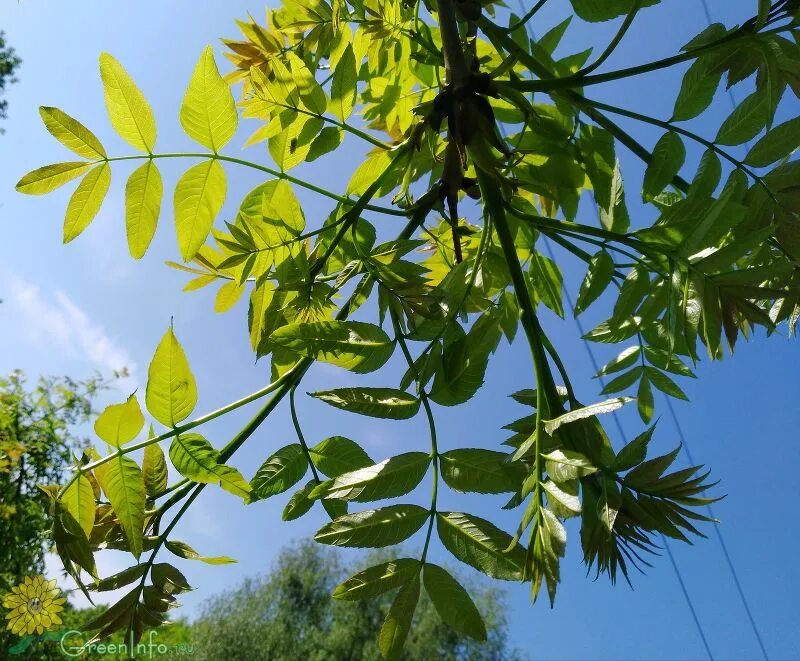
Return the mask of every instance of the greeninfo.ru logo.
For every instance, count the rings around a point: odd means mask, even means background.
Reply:
[[[137,644],[134,640],[134,633],[130,632],[130,640],[126,642],[86,642],[86,634],[76,630],[72,630],[62,633],[60,640],[60,649],[66,657],[80,657],[89,653],[99,655],[124,655],[129,658],[153,658],[167,654],[176,655],[192,655],[195,650],[192,644],[185,643],[169,644],[165,642],[157,641],[158,632],[154,630],[147,632]]]

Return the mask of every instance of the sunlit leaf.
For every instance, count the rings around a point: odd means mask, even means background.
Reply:
[[[152,153],[156,140],[156,126],[152,111],[144,96],[130,76],[116,59],[107,52],[100,55],[100,71],[104,89],[106,106],[112,126],[123,139],[134,148],[144,152]]]

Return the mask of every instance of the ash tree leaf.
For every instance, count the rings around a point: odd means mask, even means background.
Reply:
[[[309,393],[312,397],[317,398],[335,407],[343,410],[373,417],[400,420],[414,417],[420,408],[420,400],[406,392],[398,389],[364,387],[362,388],[345,388]]]
[[[651,200],[664,190],[678,173],[684,163],[686,155],[685,147],[679,135],[673,131],[669,131],[662,136],[656,144],[653,150],[651,159],[646,168],[642,192],[644,200]]]
[[[383,366],[393,353],[394,343],[380,327],[369,323],[350,321],[321,321],[289,324],[278,329],[269,337],[271,342],[299,354],[341,367],[356,373],[366,373],[374,371]]]
[[[341,436],[336,436],[325,439],[309,450],[313,462],[317,469],[329,477],[334,478],[346,473],[373,465],[373,461],[366,452],[355,441]]]
[[[84,474],[78,474],[77,478],[65,491],[61,499],[62,504],[66,509],[78,523],[88,538],[92,531],[95,520],[96,504],[94,492],[91,482]]]
[[[233,308],[245,291],[245,287],[237,281],[233,280],[227,282],[220,287],[217,293],[214,304],[214,311],[221,314],[226,312]]]
[[[175,224],[179,250],[184,261],[190,261],[203,245],[224,202],[226,195],[226,180],[224,170],[217,160],[209,159],[190,168],[180,178],[175,188],[174,197]]]
[[[144,451],[143,466],[143,477],[145,485],[145,489],[148,496],[152,497],[163,492],[166,488],[168,483],[168,470],[164,453],[162,449],[158,443],[153,443],[145,447]],[[152,427],[150,434],[152,438]]]
[[[587,309],[605,290],[612,281],[615,270],[613,259],[606,250],[597,253],[590,261],[586,276],[581,285],[574,311],[575,317]]]
[[[145,490],[142,472],[136,462],[125,455],[115,454],[111,460],[98,466],[94,472],[96,478],[112,507],[115,514],[121,525],[132,554],[138,559],[143,549],[143,536],[145,501]]]
[[[536,251],[531,262],[530,276],[538,299],[560,317],[564,317],[562,293],[563,287],[563,277],[558,266],[554,261]]]
[[[517,478],[515,467],[507,464],[508,454],[491,450],[468,448],[462,448],[449,451],[440,455],[440,470],[443,480],[448,486],[457,491],[492,494],[506,493],[516,491],[521,480]]]
[[[632,397],[617,397],[577,409],[568,412],[551,420],[545,421],[545,430],[549,436],[551,435],[562,426],[576,421],[595,416],[614,412],[629,402],[634,400]]]
[[[649,291],[650,285],[649,275],[645,269],[638,266],[631,269],[622,285],[619,296],[613,310],[612,321],[615,325],[631,317]]]
[[[181,475],[195,482],[210,484],[218,484],[225,490],[246,500],[251,498],[251,488],[238,470],[230,466],[219,463],[219,453],[213,447],[208,440],[198,434],[179,434],[173,439],[169,452],[170,460]]]
[[[325,544],[361,548],[378,548],[399,543],[409,538],[421,528],[430,515],[428,510],[416,505],[407,504],[389,506],[375,510],[368,510],[341,516],[322,527],[315,535],[315,541]]]
[[[425,563],[423,571],[423,580],[425,589],[441,618],[446,624],[459,633],[484,642],[487,638],[486,628],[480,613],[468,593],[454,577],[440,566],[430,563]]]
[[[299,444],[290,444],[278,450],[266,460],[258,470],[250,483],[252,491],[252,500],[261,500],[282,493],[293,486],[302,479],[308,468],[307,461],[302,448]]]
[[[89,589],[100,592],[115,590],[130,584],[139,579],[148,571],[148,566],[145,562],[125,569],[109,577],[102,579]]]
[[[655,429],[654,425],[623,447],[617,455],[612,464],[611,469],[616,472],[622,472],[640,464],[646,459],[647,448]]]
[[[390,165],[392,160],[390,155],[387,150],[381,149],[377,149],[365,159],[362,162],[353,173],[348,183],[346,191],[348,195],[362,196],[367,190]]]
[[[692,182],[689,192],[688,197],[712,197],[720,181],[722,172],[721,162],[714,150],[708,149],[701,159],[696,176]]]
[[[327,98],[324,92],[305,62],[291,50],[286,53],[290,67],[293,82],[296,86],[303,104],[309,110],[313,113],[320,115],[326,111],[327,105]]]
[[[634,5],[635,0],[570,0],[576,14],[582,19],[589,22],[600,22],[610,20],[627,14]],[[661,0],[644,0],[641,4],[642,7],[650,6],[658,3]]]
[[[173,428],[192,413],[197,401],[197,392],[196,383],[183,349],[174,334],[171,326],[159,343],[149,367],[145,401],[148,411],[161,424]]]
[[[668,376],[659,370],[651,367],[645,367],[645,373],[654,386],[671,397],[688,401],[688,398],[679,386]]]
[[[219,73],[211,46],[207,46],[200,57],[192,76],[180,110],[180,119],[182,127],[189,137],[216,153],[232,138],[237,129],[238,119],[235,102],[229,86]]]
[[[15,189],[19,192],[31,195],[41,195],[49,193],[81,175],[89,168],[90,164],[84,161],[78,162],[66,162],[47,165],[36,169],[23,176],[16,185]]]
[[[574,516],[581,513],[582,509],[580,500],[577,493],[578,489],[576,480],[568,481],[557,483],[552,480],[547,480],[541,485],[547,495],[550,508],[554,513],[563,518]]]
[[[331,87],[331,97],[330,110],[342,122],[346,121],[352,112],[357,98],[357,72],[355,58],[352,46],[348,44],[335,67]]]
[[[163,182],[159,169],[151,159],[131,173],[127,182],[125,192],[125,206],[126,234],[130,254],[135,259],[139,259],[144,256],[151,242],[157,226],[163,195]]]
[[[133,440],[140,432],[144,425],[144,418],[135,393],[132,393],[124,403],[111,405],[104,410],[95,422],[94,429],[99,438],[115,447],[119,447]]]
[[[106,151],[96,136],[80,122],[59,109],[54,107],[40,106],[39,112],[47,130],[63,145],[78,155],[91,160],[106,159]]]
[[[379,633],[378,646],[383,657],[387,661],[397,661],[401,656],[406,639],[410,630],[420,593],[420,582],[418,573],[398,593],[389,610]]]
[[[770,118],[770,112],[771,102],[770,95],[756,90],[737,106],[737,107],[722,124],[716,137],[715,142],[722,145],[733,146],[741,144],[754,138],[767,124]]]
[[[560,483],[586,476],[594,473],[598,470],[587,457],[580,453],[575,451],[558,449],[542,455],[546,462],[545,467],[547,472],[555,482]]]
[[[711,103],[722,78],[722,69],[711,66],[716,63],[716,58],[699,57],[688,69],[684,75],[680,91],[676,99],[673,112],[672,121],[684,121],[694,118],[708,108]]]
[[[352,576],[335,588],[332,594],[332,598],[343,601],[356,601],[368,599],[375,597],[408,584],[414,577],[419,575],[420,567],[420,561],[416,559],[404,558],[387,561],[368,568]]]
[[[598,377],[620,371],[634,364],[639,358],[641,352],[641,348],[638,344],[627,348],[621,352],[618,356],[603,366],[597,374]]]
[[[342,474],[332,480],[321,484],[312,492],[310,497],[358,501],[362,502],[397,497],[408,493],[420,483],[427,471],[431,460],[427,453],[419,452],[409,452],[392,457],[379,463]]]
[[[123,139],[134,148],[152,154],[156,140],[156,127],[153,112],[144,96],[128,73],[114,57],[107,53],[102,53],[100,57],[100,71],[103,84],[106,107],[112,126]]]
[[[503,580],[522,580],[524,571],[526,551],[521,545],[512,545],[512,537],[488,521],[473,515],[457,512],[439,512],[437,516],[437,531],[444,546],[459,560],[472,566],[492,578]]]
[[[193,590],[192,586],[188,582],[185,576],[175,567],[167,563],[157,563],[152,566],[151,577],[154,587],[167,595],[176,594]]]
[[[312,479],[292,495],[283,511],[282,516],[282,521],[291,521],[300,518],[310,510],[315,501],[309,497],[313,489],[317,486],[318,482]]]
[[[336,126],[324,127],[311,143],[308,152],[305,157],[305,162],[312,162],[324,155],[334,151],[341,145],[344,135],[344,130]]]
[[[235,559],[225,556],[214,556],[210,557],[201,555],[186,543],[180,541],[168,540],[164,543],[168,550],[179,557],[186,559],[198,560],[207,564],[215,565],[236,563]]]
[[[745,158],[745,163],[755,167],[766,167],[788,156],[800,146],[800,117],[796,117],[773,128],[752,147]]]
[[[109,189],[111,181],[111,170],[108,163],[102,163],[87,173],[78,186],[71,197],[66,211],[63,229],[63,243],[68,243],[77,237],[88,227],[99,211]]]
[[[637,406],[640,417],[645,424],[649,423],[652,418],[654,411],[654,402],[652,390],[650,386],[650,380],[645,372],[642,376],[637,393]]]

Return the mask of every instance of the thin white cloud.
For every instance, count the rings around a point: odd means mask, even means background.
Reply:
[[[9,279],[8,297],[7,302],[12,306],[18,329],[24,329],[27,340],[39,345],[53,346],[62,355],[75,360],[86,361],[90,367],[98,369],[105,375],[127,368],[132,378],[120,386],[128,388],[135,379],[136,365],[127,350],[120,346],[106,331],[102,326],[96,323],[62,291],[56,291],[52,297],[47,296],[35,285],[13,274]]]

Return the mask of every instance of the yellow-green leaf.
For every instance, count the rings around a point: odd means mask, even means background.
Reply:
[[[355,171],[351,177],[346,190],[347,194],[356,195],[363,195],[366,191],[386,169],[392,163],[392,157],[387,151],[381,149],[368,156]]]
[[[144,523],[145,491],[142,473],[136,462],[125,455],[117,454],[109,461],[95,468],[95,476],[106,495],[123,529],[131,551],[136,558],[140,556],[143,549],[143,541],[142,536]]]
[[[155,419],[166,426],[173,427],[190,415],[196,405],[197,397],[196,383],[183,350],[170,327],[157,348],[149,367],[146,394],[146,407]]]
[[[163,182],[157,166],[153,161],[149,160],[132,173],[127,182],[125,194],[126,220],[126,231],[129,250],[132,257],[136,259],[143,257],[152,239],[156,229],[163,195]]]
[[[226,181],[223,167],[215,160],[208,160],[191,167],[180,179],[174,192],[174,203],[176,230],[180,252],[185,262],[191,260],[204,243],[224,202],[226,191]]]
[[[251,488],[238,470],[230,466],[219,463],[219,454],[206,439],[198,434],[183,434],[175,437],[168,453],[175,468],[185,477],[199,483],[217,483],[228,492],[246,499],[250,496]]]
[[[342,121],[346,121],[354,108],[357,96],[357,73],[355,59],[352,46],[348,44],[335,68],[331,85],[331,96],[330,111]]]
[[[152,110],[144,96],[128,73],[114,57],[107,53],[102,53],[100,57],[100,71],[104,89],[106,107],[112,126],[123,139],[133,147],[142,151],[152,153],[156,139],[156,126]]]
[[[106,408],[97,419],[94,426],[95,431],[100,438],[115,447],[119,447],[134,439],[139,433],[144,425],[144,419],[137,399],[134,392],[124,403],[111,405]]]
[[[49,193],[82,174],[91,164],[83,162],[68,162],[46,165],[30,172],[23,176],[16,185],[16,191],[32,195],[41,195]]]
[[[96,504],[92,485],[89,479],[83,474],[78,474],[77,478],[65,491],[61,499],[61,501],[67,510],[74,518],[78,522],[88,538],[92,530],[95,519],[95,510]]]
[[[181,125],[190,137],[215,152],[219,151],[231,138],[236,133],[238,118],[234,98],[228,85],[219,74],[211,46],[207,46],[198,62],[183,100],[180,112]]]
[[[39,111],[46,128],[56,139],[73,152],[88,159],[106,159],[106,153],[101,143],[91,131],[78,121],[57,108],[42,106]]]
[[[173,541],[169,540],[165,542],[166,548],[174,554],[181,558],[188,559],[198,560],[208,564],[215,565],[237,563],[235,559],[225,556],[214,556],[212,557],[202,556],[186,543],[179,541]]]
[[[321,115],[325,112],[327,105],[327,99],[324,92],[303,60],[297,56],[294,52],[288,51],[287,56],[293,78],[303,103],[311,112]]]
[[[228,311],[234,306],[245,291],[245,287],[238,282],[234,280],[227,282],[219,289],[215,300],[214,309],[216,313],[223,313]]]
[[[143,476],[146,492],[148,496],[152,497],[162,492],[166,489],[168,481],[168,470],[164,453],[158,443],[154,443],[145,447],[143,463]],[[149,437],[153,437],[153,430],[151,425]]]
[[[111,170],[109,164],[104,162],[93,169],[86,175],[72,195],[67,208],[63,230],[63,243],[68,243],[81,234],[96,216],[100,209],[110,186],[111,178]]]

